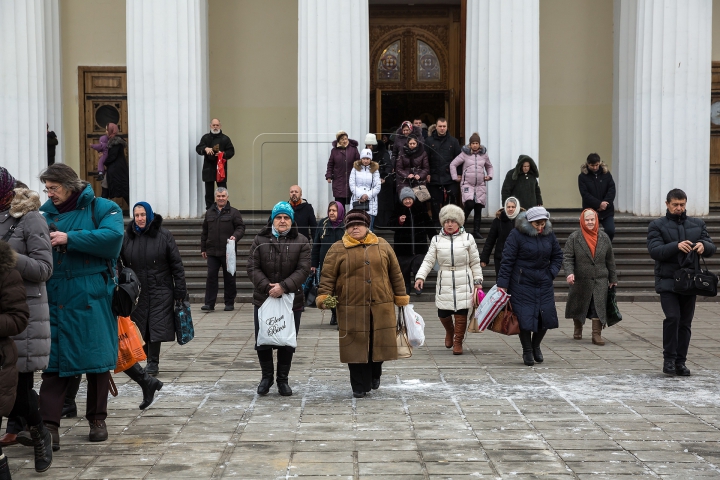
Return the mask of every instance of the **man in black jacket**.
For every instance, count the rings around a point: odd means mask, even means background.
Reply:
[[[660,294],[661,306],[666,317],[663,322],[663,353],[664,359],[663,372],[670,375],[689,376],[691,371],[685,366],[691,334],[691,325],[694,314],[696,296],[674,293],[674,272],[681,268],[680,263],[691,252],[704,257],[711,257],[715,252],[716,248],[709,236],[704,222],[700,219],[686,216],[687,195],[681,189],[673,189],[667,194],[666,201],[667,211],[665,217],[652,221],[648,230],[647,245],[650,255],[655,261],[655,290]]]
[[[448,124],[445,118],[441,117],[436,120],[436,129],[425,141],[425,147],[428,157],[430,168],[429,183],[428,188],[431,195],[433,221],[435,226],[439,228],[439,212],[441,208],[449,203],[455,203],[460,195],[459,184],[452,179],[450,172],[450,163],[462,152],[458,141],[447,132]]]
[[[597,212],[602,226],[605,232],[609,237],[612,242],[615,233],[614,216],[614,207],[613,203],[616,193],[616,187],[612,176],[607,166],[601,160],[600,156],[596,153],[590,153],[587,158],[587,162],[582,165],[578,180],[579,189],[582,199],[582,209],[591,208]]]
[[[224,282],[224,295],[225,311],[234,311],[234,304],[237,293],[236,276],[227,272],[226,255],[227,241],[235,241],[235,246],[244,235],[245,227],[241,214],[238,210],[230,206],[227,188],[219,187],[215,193],[215,203],[207,210],[203,223],[201,239],[201,251],[203,258],[207,260],[208,270],[206,282],[205,303],[200,309],[206,311],[213,311],[216,302],[218,290],[218,271],[222,267]]]
[[[297,185],[293,185],[290,189],[290,197],[289,202],[294,210],[294,218],[298,228],[298,232],[306,237],[311,243],[314,238],[315,232],[317,225],[317,220],[315,216],[314,209],[312,205],[302,198],[302,189]]]
[[[221,122],[217,119],[212,119],[210,126],[210,132],[204,135],[197,146],[196,151],[198,155],[202,155],[204,159],[202,170],[202,180],[205,184],[205,197],[206,209],[210,208],[214,201],[213,194],[217,177],[218,154],[223,153],[224,160],[229,160],[233,157],[235,152],[234,147],[229,137],[222,132],[221,127]],[[227,178],[228,164],[225,164],[225,180],[217,182],[217,187],[227,188]]]

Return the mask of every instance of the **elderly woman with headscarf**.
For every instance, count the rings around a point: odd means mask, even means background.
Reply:
[[[313,273],[321,274],[323,264],[328,251],[334,243],[342,239],[345,232],[344,224],[345,212],[344,206],[339,202],[331,201],[327,211],[328,216],[320,221],[317,228],[312,248],[311,269]],[[336,309],[332,307],[331,313],[330,325],[337,325]]]
[[[324,303],[332,297],[336,300],[338,313],[340,361],[348,364],[351,386],[354,398],[364,398],[372,389],[379,389],[383,362],[398,359],[396,332],[397,325],[394,306],[404,306],[409,304],[400,267],[392,248],[386,241],[369,231],[370,219],[366,212],[352,209],[345,218],[346,232],[341,241],[333,244],[327,255],[321,277],[316,303],[319,308],[331,308]]]
[[[482,267],[486,267],[490,260],[490,254],[494,251],[494,265],[496,276],[499,272],[501,263],[502,253],[506,239],[514,227],[515,219],[520,212],[525,210],[521,208],[520,203],[515,197],[510,197],[504,202],[504,207],[498,210],[493,221],[482,251],[480,255]]]
[[[107,124],[107,132],[108,140],[107,147],[108,151],[104,166],[106,171],[107,187],[107,193],[103,188],[103,198],[123,198],[129,206],[129,172],[128,163],[125,154],[125,150],[127,143],[119,136],[117,124],[111,123]]]
[[[413,125],[410,121],[404,121],[397,130],[394,139],[392,147],[392,159],[396,161],[402,153],[404,148],[407,144],[410,135],[412,135],[418,140],[423,151],[424,151],[424,138],[421,128]]]
[[[607,322],[606,313],[606,305],[608,289],[617,284],[616,264],[610,238],[604,231],[600,231],[598,215],[593,209],[584,209],[580,217],[580,229],[570,234],[565,245],[563,265],[570,288],[566,304],[565,318],[572,318],[574,322],[574,339],[578,340],[582,339],[582,330],[586,318],[592,319],[592,343],[601,346],[605,344],[601,336],[601,332]]]
[[[164,384],[155,378],[159,373],[159,358],[162,342],[170,342],[175,340],[174,306],[176,302],[184,300],[187,293],[184,268],[174,237],[166,228],[162,227],[163,219],[161,215],[154,213],[151,206],[145,202],[137,202],[133,208],[133,220],[127,225],[120,258],[123,266],[134,269],[142,286],[137,306],[131,315],[145,342],[144,348],[147,355],[147,364],[144,370],[137,363],[124,372],[140,385],[143,391],[143,401],[138,408],[144,409],[152,403],[155,391],[160,390]]]
[[[279,202],[273,208],[270,221],[253,240],[247,262],[247,273],[254,287],[253,294],[255,334],[256,342],[255,346],[262,373],[262,378],[257,389],[257,394],[266,395],[274,382],[273,349],[277,349],[277,381],[278,391],[281,396],[293,395],[288,378],[295,348],[288,346],[277,347],[266,345],[257,345],[257,338],[259,331],[259,310],[268,297],[280,298],[284,294],[294,293],[293,311],[296,335],[299,331],[301,315],[304,307],[303,283],[309,275],[311,267],[311,251],[308,239],[304,236],[299,234],[297,225],[294,221],[294,212],[289,202]]]

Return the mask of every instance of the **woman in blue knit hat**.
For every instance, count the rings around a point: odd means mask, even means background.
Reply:
[[[299,332],[301,314],[304,308],[304,298],[302,286],[311,271],[311,248],[307,238],[299,234],[297,225],[294,221],[294,212],[290,203],[282,201],[276,204],[272,211],[271,219],[255,238],[250,248],[247,265],[247,273],[254,286],[253,296],[255,332],[256,340],[259,331],[258,310],[269,296],[278,298],[285,294],[294,293],[293,311],[296,332]],[[274,382],[273,349],[277,349],[277,383],[279,395],[285,396],[292,395],[288,377],[295,348],[287,346],[277,347],[256,344],[256,349],[262,372],[262,378],[257,390],[259,395],[266,395]]]

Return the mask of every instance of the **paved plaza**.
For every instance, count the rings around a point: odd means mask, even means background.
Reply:
[[[290,376],[293,397],[279,397],[275,385],[265,398],[254,394],[261,374],[253,345],[252,305],[243,304],[234,311],[203,314],[194,306],[196,338],[187,345],[163,344],[159,377],[165,384],[153,405],[142,413],[137,407],[141,400],[140,388],[123,374],[114,375],[120,395],[109,402],[108,442],[92,444],[87,441],[88,425],[83,418],[62,420],[60,449],[44,478],[60,479],[131,478],[241,478],[245,479],[318,478],[468,479],[489,478],[612,479],[634,478],[691,479],[720,478],[720,310],[717,303],[698,303],[688,364],[694,375],[686,379],[662,375],[660,303],[619,304],[625,320],[604,332],[607,343],[603,348],[591,345],[588,322],[583,341],[572,340],[572,321],[563,321],[560,329],[549,332],[543,344],[545,363],[531,368],[522,364],[518,337],[503,337],[491,332],[469,335],[463,356],[454,356],[443,345],[444,332],[431,303],[417,304],[426,321],[427,344],[415,350],[412,358],[385,363],[381,388],[362,399],[352,399],[347,366],[339,362],[337,332],[316,308],[303,314],[298,346]],[[15,479],[41,478],[32,468],[32,449],[15,445],[5,449]],[[84,412],[85,382],[78,396],[78,410]]]

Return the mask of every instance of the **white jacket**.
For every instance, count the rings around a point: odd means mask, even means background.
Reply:
[[[368,196],[370,204],[368,214],[374,216],[378,215],[378,195],[381,189],[382,185],[379,172],[379,166],[377,162],[371,161],[370,165],[366,166],[362,165],[361,160],[354,161],[354,167],[351,172],[349,181],[350,191],[352,195],[351,202],[356,202],[364,195]]]
[[[458,233],[451,236],[442,233],[433,237],[429,249],[415,278],[425,280],[437,261],[440,267],[436,285],[436,305],[438,309],[454,311],[472,308],[473,300],[474,282],[483,280],[479,254],[475,238],[461,228]]]

